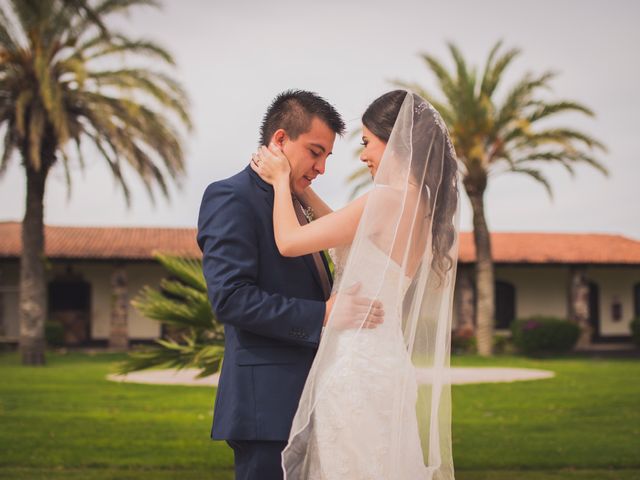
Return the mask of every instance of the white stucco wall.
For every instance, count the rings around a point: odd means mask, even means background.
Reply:
[[[496,267],[496,279],[512,283],[516,290],[516,318],[522,318],[537,314],[549,315],[567,318],[568,310],[569,266],[528,266]],[[633,315],[633,289],[635,284],[640,283],[640,267],[609,267],[591,266],[586,269],[588,279],[599,286],[599,305],[600,335],[604,340],[608,336],[630,335],[630,325]],[[612,305],[616,296],[622,305],[622,317],[620,321],[613,321]]]
[[[534,266],[496,266],[496,279],[514,284],[516,318],[522,318],[537,314],[549,315],[566,318],[568,314],[567,297],[569,266]],[[633,291],[634,285],[640,282],[640,267],[608,267],[592,266],[587,268],[587,277],[598,285],[600,294],[599,303],[600,332],[602,337],[629,335],[634,306]],[[79,274],[91,284],[91,339],[105,340],[109,338],[111,299],[110,278],[116,264],[104,262],[71,262],[73,272]],[[1,260],[0,265],[0,293],[2,297],[2,316],[4,333],[0,332],[1,336],[17,338],[19,334],[18,311],[18,295],[19,265],[17,260]],[[161,278],[166,274],[163,268],[155,262],[142,263],[128,263],[125,268],[128,276],[129,299],[133,298],[144,285],[157,286]],[[129,337],[133,339],[154,339],[160,335],[161,328],[159,323],[142,317],[133,307],[129,306],[128,317]],[[48,280],[65,273],[68,262],[52,262],[48,273]],[[613,320],[612,307],[615,297],[622,304],[622,317],[620,321]],[[456,308],[454,303],[454,326],[456,323]]]
[[[153,287],[157,287],[161,279],[167,275],[167,271],[157,264],[145,265],[128,266],[127,269],[129,283],[130,299],[133,299],[145,285],[149,285]],[[137,310],[130,306],[129,313],[129,334],[130,338],[139,339],[154,339],[159,337],[161,332],[161,326],[159,322],[145,318],[137,312]]]
[[[515,288],[515,318],[524,318],[534,315],[546,315],[567,318],[568,314],[567,303],[567,297],[568,267],[524,266],[497,266],[495,273],[496,280],[510,282]]]
[[[88,262],[73,263],[73,272],[81,275],[85,280],[91,284],[91,339],[96,340],[103,340],[109,338],[111,307],[111,276],[116,265],[110,263]],[[161,278],[165,275],[165,271],[158,265],[154,263],[130,263],[125,266],[127,274],[130,301],[145,285],[157,286]],[[142,316],[129,304],[128,317],[128,323],[129,337],[133,339],[153,339],[159,337],[161,328],[159,323]],[[55,274],[62,274],[67,266],[63,264],[57,264],[54,268],[51,278],[54,278]]]

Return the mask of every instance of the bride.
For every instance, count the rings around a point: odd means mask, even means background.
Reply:
[[[297,410],[282,461],[285,478],[293,480],[450,480],[454,478],[451,448],[450,386],[448,378],[451,313],[457,261],[458,165],[449,134],[439,113],[426,101],[414,93],[396,90],[377,98],[363,115],[361,160],[367,164],[374,181],[372,190],[334,213],[310,188],[297,200],[289,188],[289,162],[277,146],[263,147],[252,158],[252,168],[274,188],[274,234],[279,251],[285,256],[297,256],[334,248],[335,277],[331,311]],[[381,301],[386,314],[382,324],[370,324],[365,313],[353,313],[347,297],[357,293],[372,299],[371,309]],[[310,224],[302,220],[300,203],[316,218]]]

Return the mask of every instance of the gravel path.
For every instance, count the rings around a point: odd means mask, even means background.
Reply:
[[[452,367],[450,371],[452,384],[494,383],[533,380],[549,378],[554,377],[554,372],[545,370],[513,368],[477,367]],[[107,379],[111,381],[144,384],[203,386],[209,387],[217,386],[219,375],[214,375],[202,378],[195,378],[198,373],[198,369],[187,369],[181,370],[168,369],[164,370],[150,370],[130,373],[126,375],[108,375]],[[419,383],[428,383],[431,373],[429,369],[417,369]]]

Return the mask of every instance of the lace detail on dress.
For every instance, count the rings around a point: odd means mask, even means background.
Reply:
[[[387,270],[386,288],[380,294],[387,316],[383,325],[373,330],[347,331],[343,332],[331,357],[331,363],[317,382],[322,386],[312,418],[313,427],[308,452],[309,467],[307,480],[428,480],[428,471],[424,464],[416,417],[417,385],[414,368],[404,342],[401,328],[400,307],[410,282],[399,265],[393,262],[369,240],[365,248],[371,261],[368,267],[371,275]],[[344,267],[349,249],[337,249],[330,252],[336,266],[335,285],[339,284],[342,271],[338,266]],[[399,431],[403,432],[401,458],[391,466],[389,461],[394,437]],[[400,406],[397,399],[403,399]]]
[[[344,272],[344,270],[349,253],[350,249],[350,246],[344,246],[342,247],[337,247],[328,249],[328,253],[334,265],[333,280],[333,292],[337,291]]]

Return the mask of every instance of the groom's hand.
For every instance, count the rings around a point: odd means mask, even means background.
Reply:
[[[384,321],[384,310],[383,305],[380,301],[357,295],[361,288],[361,284],[357,283],[349,288],[339,293],[339,299],[334,292],[327,302],[324,324],[329,327],[341,330],[364,328],[375,328]]]

